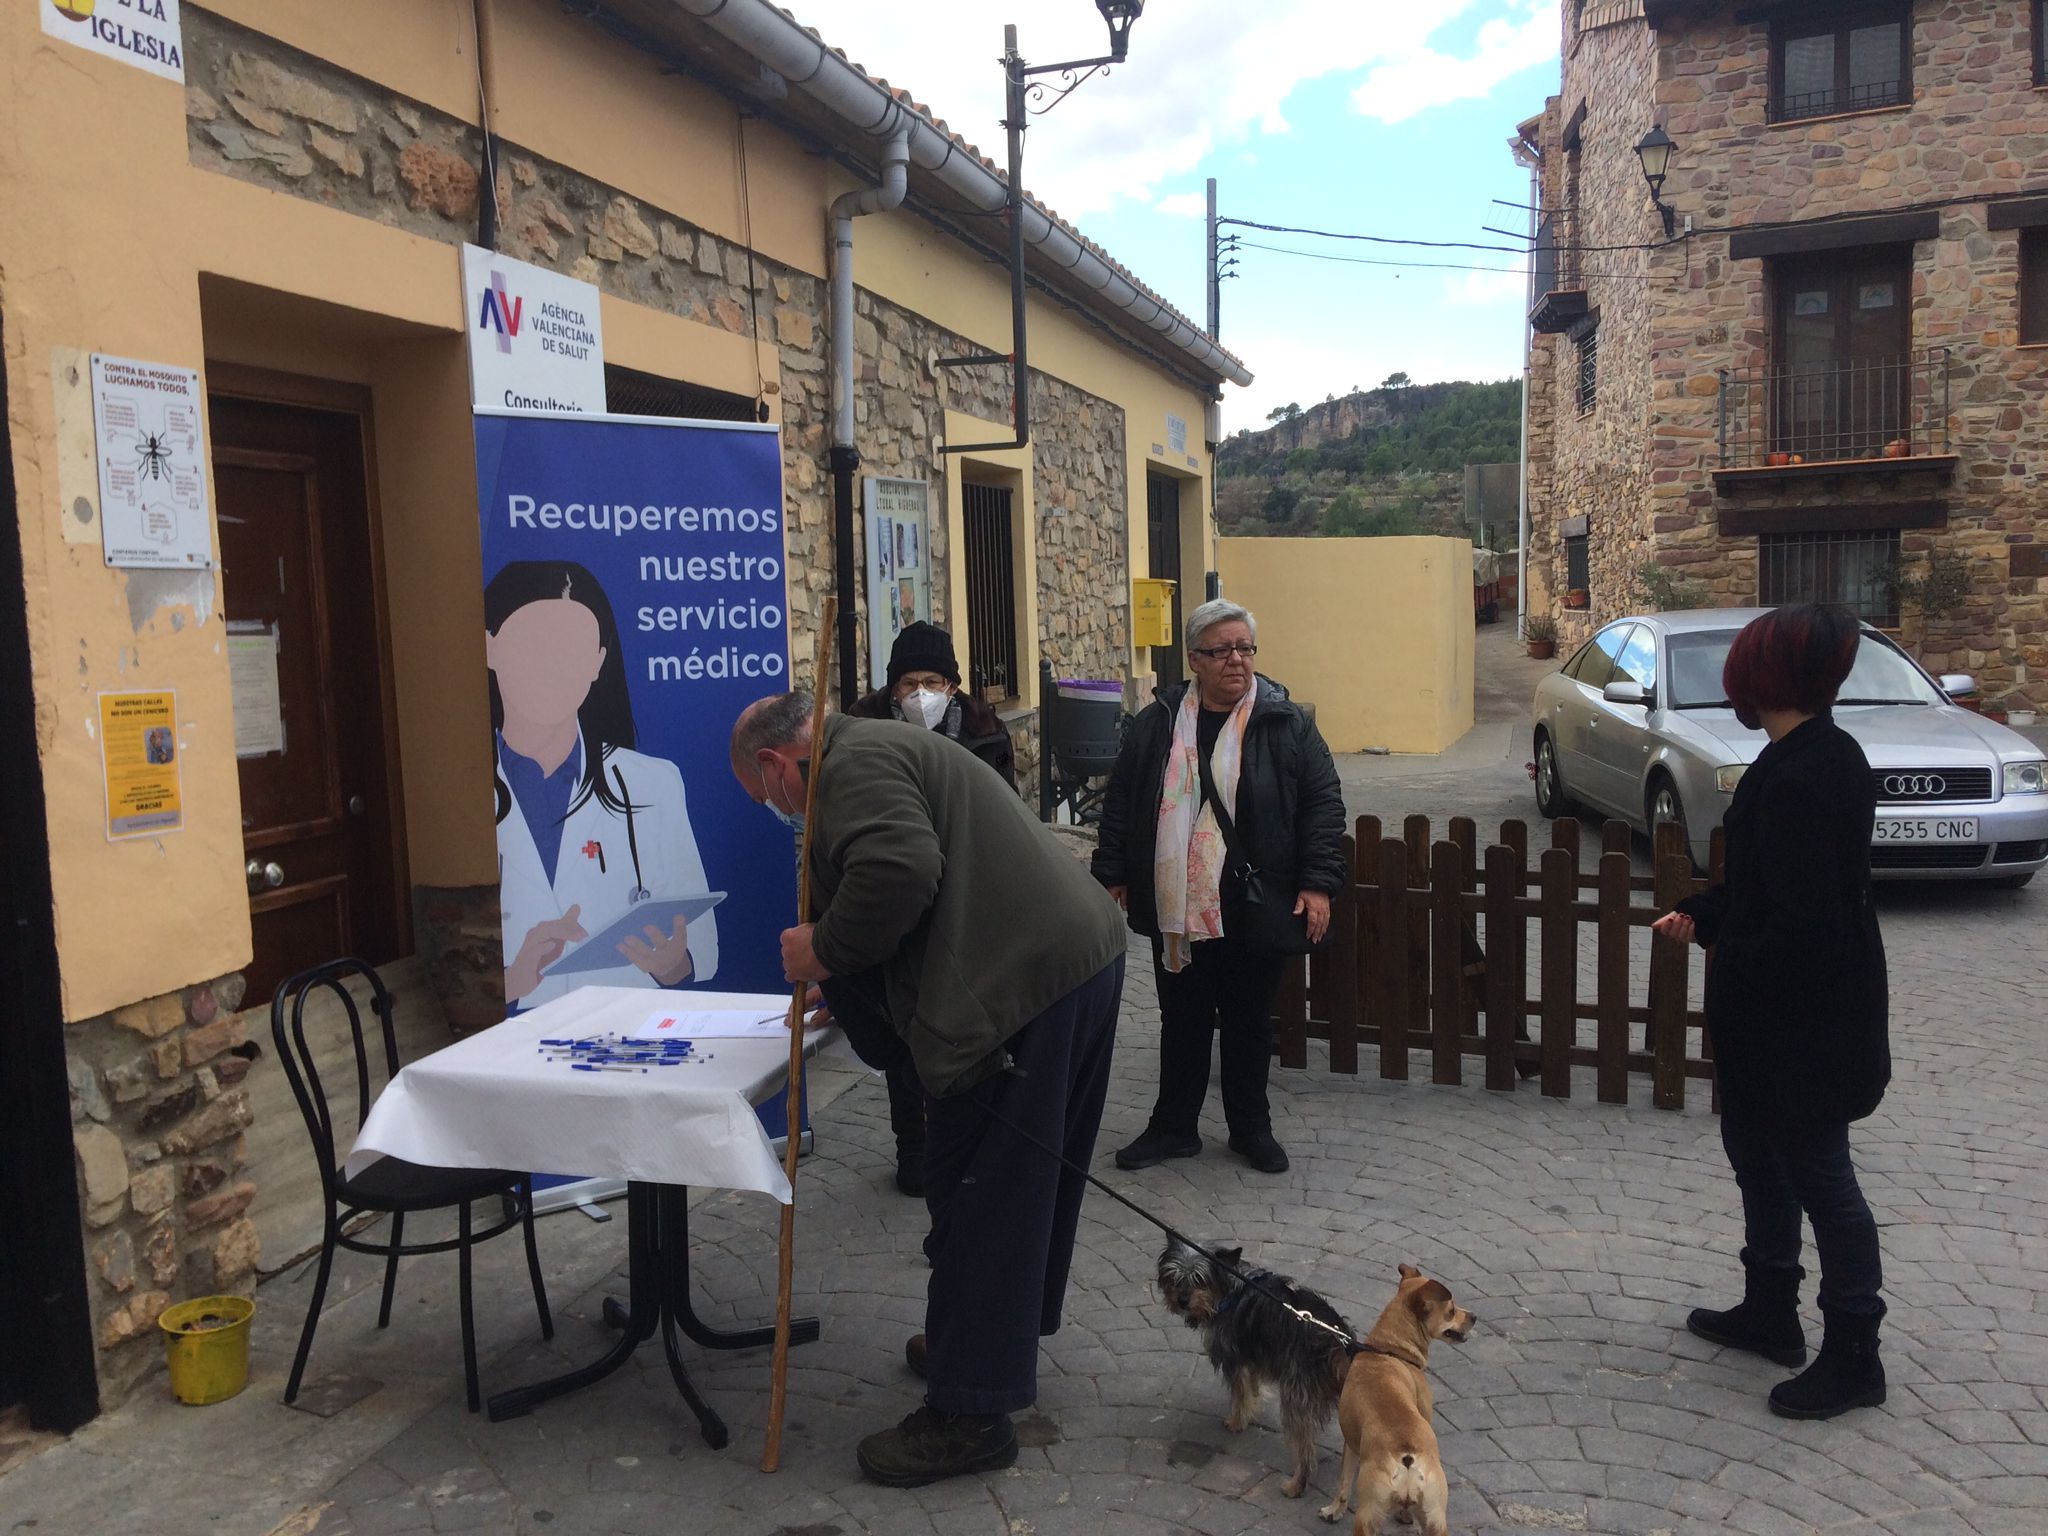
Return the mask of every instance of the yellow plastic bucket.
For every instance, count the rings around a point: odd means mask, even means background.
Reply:
[[[166,1353],[172,1391],[180,1402],[204,1406],[231,1398],[243,1390],[248,1378],[251,1317],[255,1309],[252,1301],[238,1296],[212,1296],[188,1300],[165,1309],[158,1322],[166,1337]]]

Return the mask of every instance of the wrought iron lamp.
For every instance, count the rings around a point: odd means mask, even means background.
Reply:
[[[1650,194],[1652,204],[1660,214],[1667,239],[1675,236],[1676,227],[1675,211],[1663,201],[1661,194],[1666,181],[1671,160],[1677,146],[1660,125],[1654,126],[1635,147]]]

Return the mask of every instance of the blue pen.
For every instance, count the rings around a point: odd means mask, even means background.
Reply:
[[[607,1071],[626,1072],[646,1072],[646,1068],[626,1065],[577,1062],[571,1064],[572,1070],[591,1072]]]

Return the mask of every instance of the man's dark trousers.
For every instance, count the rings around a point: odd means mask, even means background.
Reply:
[[[1036,1017],[1009,1041],[1010,1067],[970,1089],[929,1103],[925,1186],[933,1226],[925,1244],[932,1266],[927,1305],[928,1403],[940,1411],[985,1414],[1017,1412],[1035,1402],[1039,1337],[1057,1331],[1085,1186],[1084,1178],[1000,1123],[999,1116],[1083,1170],[1090,1163],[1106,1097],[1125,967],[1121,958]]]

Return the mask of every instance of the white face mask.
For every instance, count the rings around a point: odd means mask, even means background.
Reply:
[[[916,721],[920,719],[928,729],[937,729],[945,718],[951,702],[950,695],[941,691],[917,689],[903,700],[903,712],[906,720]]]

